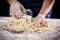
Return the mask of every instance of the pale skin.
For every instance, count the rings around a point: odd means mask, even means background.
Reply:
[[[22,15],[18,15],[21,13],[21,9],[23,9],[25,13],[25,9],[23,5],[21,4],[16,0],[7,0],[10,5],[10,14],[11,16],[15,15],[16,17],[20,17]],[[37,20],[39,18],[44,17],[45,19],[45,17],[48,13],[52,7],[55,1],[56,0],[44,0],[42,7],[38,14],[35,18]]]
[[[56,0],[44,0],[41,10],[39,12],[38,17],[37,15],[36,19],[43,17],[44,19],[45,17],[51,9],[52,8],[55,1]]]

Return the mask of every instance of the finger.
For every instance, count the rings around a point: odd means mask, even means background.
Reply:
[[[11,16],[15,15],[12,13],[14,13],[12,7],[10,7],[10,16]]]
[[[22,15],[21,11],[19,10],[16,12],[15,10],[15,16],[16,18],[20,18]]]
[[[24,14],[26,14],[26,10],[22,4],[20,7],[21,12]]]
[[[15,17],[14,13],[10,13],[10,16],[14,18],[15,18]]]
[[[15,8],[17,9],[15,9],[11,7],[10,10],[10,16],[16,18],[19,16],[18,10],[20,9]]]
[[[11,17],[14,16],[14,12],[10,11],[10,15]]]
[[[15,14],[14,10],[10,10],[10,16],[14,18],[15,18]]]

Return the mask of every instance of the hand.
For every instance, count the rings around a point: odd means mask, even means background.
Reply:
[[[25,9],[22,4],[18,3],[20,2],[15,2],[11,4],[10,5],[10,16],[17,18],[19,18],[25,13],[26,13]]]
[[[37,21],[39,21],[39,19],[44,19],[46,17],[43,15],[39,15],[34,19]]]

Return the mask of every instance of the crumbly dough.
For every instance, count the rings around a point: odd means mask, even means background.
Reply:
[[[43,19],[38,19],[39,22],[37,22],[33,19],[35,18],[32,18],[32,17],[28,15],[25,15],[23,16],[19,19],[14,20],[10,21],[8,21],[7,26],[8,28],[13,29],[17,31],[23,31],[36,32],[40,32],[44,31],[51,30],[51,28],[48,24],[47,21],[42,18]]]

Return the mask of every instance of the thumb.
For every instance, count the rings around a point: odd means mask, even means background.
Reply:
[[[24,14],[26,14],[26,10],[22,4],[21,3],[20,8],[21,12]]]

